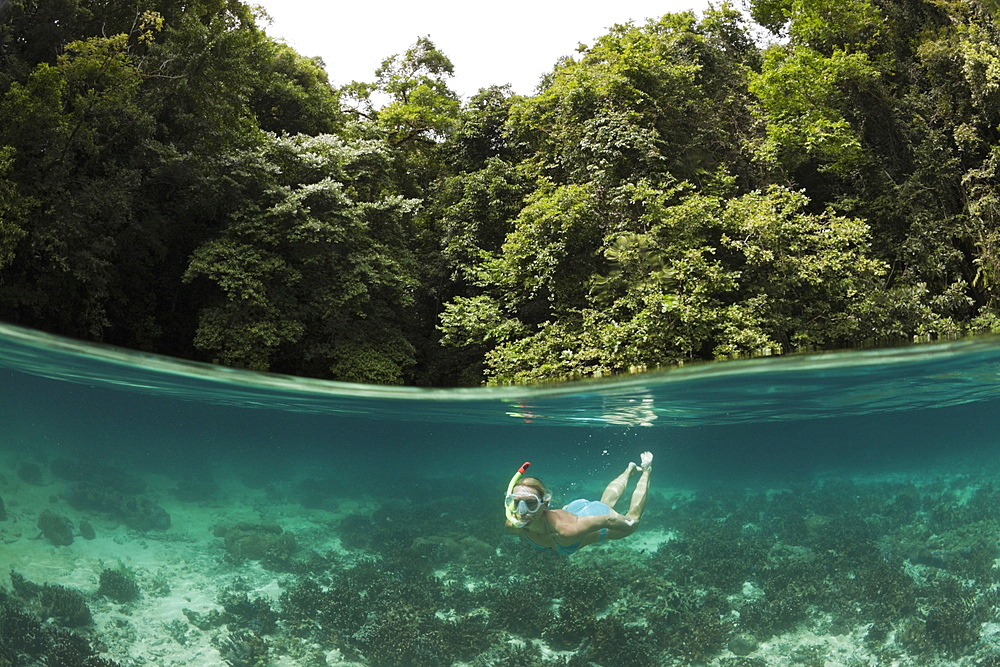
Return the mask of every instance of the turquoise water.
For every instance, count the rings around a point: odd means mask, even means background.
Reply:
[[[346,384],[238,371],[82,343],[0,325],[0,376],[5,390],[0,412],[9,445],[72,447],[115,456],[137,455],[151,460],[252,454],[258,461],[312,465],[321,460],[362,470],[399,464],[401,470],[427,472],[457,466],[505,478],[526,457],[552,473],[575,476],[614,469],[649,448],[663,460],[662,473],[681,485],[687,480],[822,472],[826,469],[909,468],[923,465],[924,459],[957,461],[968,455],[991,454],[1000,421],[1000,339],[988,338],[894,349],[706,364],[618,379],[546,386],[431,390]]]
[[[111,631],[117,621],[165,631],[159,664],[254,664],[245,654],[258,636],[270,649],[265,664],[603,664],[876,664],[1000,664],[994,641],[998,611],[994,562],[998,518],[992,508],[1000,434],[1000,339],[986,338],[902,348],[694,365],[666,372],[550,386],[437,390],[358,386],[223,369],[72,341],[0,325],[0,494],[12,518],[0,525],[12,567],[33,582],[80,590],[92,607],[93,622],[74,630],[104,648],[105,659],[125,664],[149,645]],[[535,554],[502,531],[501,498],[509,476],[526,459],[562,500],[594,495],[644,449],[654,452],[654,491],[639,533],[628,540],[583,551],[569,560]],[[134,546],[148,540],[188,544],[206,564],[186,575],[221,582],[204,595],[202,613],[226,608],[226,594],[268,601],[276,622],[247,626],[245,614],[201,628],[188,613],[163,621],[171,594],[151,592],[168,573]],[[78,502],[66,460],[103,480],[143,479],[143,496],[170,514],[170,527],[133,524],[117,510]],[[366,557],[393,572],[367,573],[373,583],[358,594],[359,615],[322,619],[306,630],[292,612],[306,578],[331,597]],[[454,581],[499,590],[518,578],[551,595],[535,630],[498,622],[490,602],[452,599]],[[615,607],[614,595],[575,612],[584,630],[560,630],[574,576],[587,582],[610,565],[648,579],[658,594],[635,591],[629,609]],[[252,519],[297,534],[296,554],[276,560],[236,551],[227,538],[193,528],[209,514],[225,524]],[[408,580],[387,562],[428,559],[417,580],[437,577],[424,602],[381,617],[370,605],[386,579]],[[103,534],[118,541],[122,560],[146,590],[140,600],[118,604],[95,591],[109,552],[96,552]],[[38,535],[34,519],[45,509],[98,528],[98,538],[58,547]],[[907,599],[872,610],[846,612],[853,596],[873,593],[844,586],[878,570]],[[690,564],[700,554],[724,570],[728,559],[753,564],[733,581],[715,580]],[[695,649],[671,635],[686,623],[703,627],[719,627]],[[426,639],[390,647],[380,631],[409,623]],[[790,594],[796,576],[823,579],[810,598]],[[46,610],[12,584],[10,601],[42,617]],[[386,532],[385,507],[410,526]],[[466,649],[451,648],[443,638],[460,631]],[[460,534],[476,537],[476,546],[457,546]],[[10,664],[33,664],[25,648]],[[670,607],[665,590],[690,602]],[[963,600],[958,611],[940,606],[957,596]],[[104,465],[121,476],[93,473]],[[817,564],[831,551],[842,558]]]

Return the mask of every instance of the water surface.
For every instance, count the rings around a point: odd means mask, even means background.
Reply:
[[[161,664],[235,664],[228,642],[250,631],[270,642],[272,664],[499,664],[501,647],[523,642],[522,656],[501,658],[511,664],[563,664],[572,659],[598,664],[713,664],[780,665],[846,659],[837,637],[852,636],[862,665],[896,654],[902,664],[978,664],[993,656],[999,609],[994,599],[996,544],[976,542],[969,535],[1000,535],[989,500],[1000,495],[996,472],[1000,416],[1000,339],[986,338],[899,348],[703,364],[619,378],[538,386],[432,390],[354,385],[232,370],[77,342],[0,324],[0,494],[13,518],[0,524],[12,566],[36,582],[71,587],[88,595],[96,621],[79,631],[96,640],[125,618],[154,638],[167,623],[188,640],[161,638]],[[295,627],[290,594],[308,576],[334,594],[337,571],[356,573],[353,557],[369,556],[393,572],[373,581],[406,579],[388,562],[431,558],[437,583],[458,579],[489,587],[516,576],[537,587],[576,571],[585,580],[602,559],[625,559],[661,585],[704,593],[684,609],[703,614],[705,589],[721,596],[710,614],[720,629],[698,651],[671,643],[670,632],[637,631],[663,621],[639,591],[631,613],[608,599],[585,611],[594,627],[579,635],[555,629],[528,631],[475,616],[501,613],[484,602],[457,602],[440,588],[426,636],[450,635],[464,618],[482,643],[469,655],[448,646],[387,648],[378,632],[391,622],[368,607],[357,619],[340,621],[341,634]],[[599,495],[605,483],[645,449],[655,454],[654,494],[639,536],[569,558],[527,566],[539,557],[502,531],[500,500],[510,474],[527,459],[560,500]],[[222,583],[203,585],[202,611],[221,608],[239,576],[274,607],[278,626],[250,628],[238,618],[204,629],[169,605],[172,596],[148,593],[128,611],[94,592],[109,554],[98,549],[103,532],[144,584],[168,576],[169,565],[137,551],[136,543],[189,543],[208,564],[188,575]],[[172,525],[152,530],[109,508],[82,506],[66,460],[103,479],[142,478],[149,502],[167,509]],[[277,524],[298,536],[298,550],[280,563],[239,553],[207,524],[211,522]],[[909,593],[900,604],[845,613],[858,591],[837,586],[839,578],[878,571]],[[46,509],[98,526],[98,539],[60,547],[36,539],[35,518]],[[774,572],[794,571],[794,563],[828,587],[775,621],[765,603],[784,604]],[[753,565],[734,581],[711,581],[690,566],[693,552],[701,549]],[[943,587],[956,586],[968,596],[959,640],[939,629]],[[628,629],[631,663],[609,657],[608,618]],[[138,639],[106,638],[108,658],[126,662],[150,647]],[[428,526],[387,533],[386,506]],[[308,660],[288,647],[300,640],[316,654]],[[871,629],[878,614],[890,620],[884,637]],[[558,587],[547,623],[560,623]],[[351,526],[389,542],[366,542]],[[810,567],[840,548],[842,559]],[[477,546],[458,547],[460,535],[472,535]],[[816,555],[788,562],[789,549]],[[93,472],[104,465],[122,478]],[[33,465],[42,477],[24,478]]]

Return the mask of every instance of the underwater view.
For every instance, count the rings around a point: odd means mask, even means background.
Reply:
[[[117,350],[0,324],[0,666],[229,665],[236,667],[665,666],[1000,665],[1000,339],[984,338],[890,349],[704,364],[623,378],[541,386],[438,390],[352,385],[238,371]],[[634,535],[587,546],[567,557],[536,546],[505,530],[505,491],[524,461],[552,493],[551,507],[600,498],[606,485],[648,450],[653,456],[647,505]]]

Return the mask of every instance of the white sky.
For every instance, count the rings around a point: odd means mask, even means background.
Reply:
[[[488,85],[511,83],[516,93],[531,95],[541,76],[548,72],[561,56],[574,54],[578,43],[591,44],[614,24],[633,21],[638,25],[667,13],[694,10],[700,13],[708,6],[708,0],[505,0],[490,2],[458,0],[251,0],[251,4],[261,5],[274,21],[264,29],[273,38],[284,40],[304,57],[321,56],[332,83],[338,87],[353,80],[371,81],[384,58],[403,52],[421,36],[428,36],[451,60],[456,70],[450,86],[465,99]]]

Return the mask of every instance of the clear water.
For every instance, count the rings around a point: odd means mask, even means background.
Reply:
[[[105,456],[196,465],[204,458],[238,456],[243,462],[288,467],[296,464],[382,474],[474,471],[505,480],[522,459],[533,459],[537,471],[572,478],[615,470],[646,448],[657,454],[660,473],[672,483],[823,473],[832,469],[866,472],[965,462],[968,456],[992,455],[1000,427],[1000,338],[984,338],[903,348],[705,364],[624,378],[524,388],[420,389],[346,384],[240,371],[82,343],[0,324],[0,411],[7,447],[64,448]]]
[[[40,508],[18,500],[17,466],[25,462],[44,464],[62,458],[112,465],[156,481],[174,520],[169,530],[184,534],[184,508],[166,492],[176,481],[212,475],[271,490],[256,500],[255,512],[264,517],[273,501],[271,520],[293,521],[287,500],[275,489],[290,488],[303,479],[319,480],[343,508],[346,498],[372,498],[379,502],[428,503],[471,485],[484,493],[456,502],[472,506],[495,497],[496,533],[481,537],[499,545],[498,557],[521,561],[528,556],[513,537],[502,536],[500,499],[511,473],[526,459],[563,499],[599,494],[605,483],[645,449],[655,454],[654,494],[647,511],[651,532],[668,535],[679,498],[713,490],[803,488],[831,479],[958,479],[993,474],[1000,449],[1000,339],[987,338],[903,348],[694,365],[674,370],[615,379],[532,387],[425,390],[351,385],[229,370],[76,342],[0,324],[0,456],[0,495],[24,526]],[[982,659],[995,609],[977,620],[980,631],[964,652],[938,646],[911,664]],[[74,561],[75,575],[59,570],[71,547],[46,547],[59,558],[34,578],[78,587],[86,561]],[[59,499],[60,482],[46,472],[49,502],[78,522],[82,516]],[[214,510],[224,515],[228,503],[246,503],[249,492],[214,498]],[[226,664],[203,646],[190,664]],[[758,664],[795,664],[767,653],[762,636]],[[272,651],[275,664],[307,664],[303,659]],[[703,664],[716,664],[733,655],[723,646]],[[108,524],[122,542],[143,537]],[[223,628],[207,632],[204,646],[216,646]],[[593,552],[625,554],[617,543]],[[136,649],[120,639],[117,658]],[[142,608],[130,613],[130,623],[141,623]],[[22,530],[21,540],[35,539],[34,531]],[[330,656],[340,650],[334,645],[321,647]],[[89,576],[94,582],[100,565],[93,564]],[[0,573],[9,570],[0,551]],[[26,568],[24,557],[10,566]],[[669,570],[656,574],[670,581]]]

